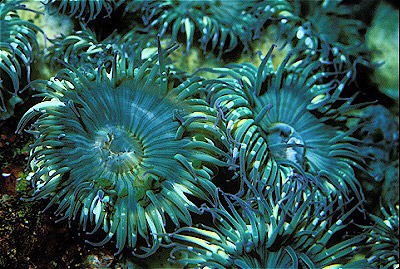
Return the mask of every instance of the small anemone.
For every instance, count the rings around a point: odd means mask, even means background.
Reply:
[[[30,74],[30,66],[34,59],[34,53],[39,47],[36,37],[37,32],[43,33],[39,27],[28,21],[21,20],[17,13],[18,10],[22,10],[36,12],[27,8],[21,4],[24,1],[9,1],[4,3],[0,3],[0,70],[1,74],[0,85],[0,119],[7,110],[12,110],[14,105],[22,100],[17,96],[20,89],[20,81],[24,78],[29,82]],[[24,67],[26,70],[26,76],[23,72]],[[13,86],[5,85],[7,83]],[[11,95],[10,99],[7,98]]]
[[[224,132],[213,125],[217,113],[203,101],[192,96],[202,91],[202,78],[194,77],[175,87],[165,66],[165,58],[175,47],[162,50],[159,42],[159,50],[157,55],[139,63],[117,54],[110,68],[101,67],[90,72],[79,70],[69,64],[49,81],[33,81],[33,85],[42,85],[44,101],[34,106],[25,113],[18,127],[19,132],[33,117],[39,116],[33,126],[36,141],[32,146],[29,162],[34,172],[32,179],[34,194],[31,199],[52,198],[47,208],[54,204],[59,204],[55,214],[70,221],[77,220],[85,232],[92,223],[91,234],[102,228],[107,235],[104,240],[93,245],[102,245],[115,237],[118,253],[125,247],[132,249],[134,255],[145,257],[155,252],[166,234],[167,216],[177,228],[182,223],[191,226],[191,212],[199,212],[197,207],[189,198],[193,196],[212,203],[210,196],[216,191],[211,179],[216,174],[218,166],[227,166],[226,162],[219,159],[230,157],[217,147],[225,147],[223,140]]]
[[[332,205],[319,204],[314,202],[312,196],[304,197],[302,192],[290,192],[283,195],[271,190],[268,197],[264,197],[256,192],[253,193],[254,199],[245,201],[235,196],[222,193],[223,198],[216,208],[202,208],[213,217],[213,228],[202,225],[198,227],[184,227],[169,236],[176,245],[170,256],[172,261],[195,268],[320,268],[328,266],[346,267],[353,268],[368,265],[367,261],[363,259],[355,262],[350,262],[350,260],[365,238],[362,234],[336,244],[332,237],[336,232],[346,227],[346,219],[357,206],[343,214],[337,219],[326,212],[332,211]],[[274,203],[269,202],[273,196]]]
[[[341,81],[337,79],[339,74],[319,71],[324,64],[319,61],[314,62],[306,60],[287,66],[290,56],[290,52],[275,72],[270,58],[273,46],[258,68],[249,63],[228,65],[224,68],[205,68],[198,70],[217,73],[221,78],[206,81],[209,92],[208,97],[209,105],[219,110],[220,118],[225,122],[233,149],[232,156],[239,159],[241,175],[268,172],[266,167],[269,158],[273,158],[283,167],[290,167],[294,172],[310,179],[326,193],[348,197],[350,189],[362,200],[359,184],[354,175],[352,166],[360,166],[363,161],[356,144],[357,140],[349,136],[352,131],[342,131],[336,126],[329,125],[344,113],[358,106],[350,104],[355,97],[346,99],[340,98],[340,94],[350,76],[350,72],[344,75]]]
[[[370,263],[378,268],[394,268],[399,265],[399,205],[389,205],[389,212],[381,205],[381,210],[383,218],[374,215],[370,215],[375,223],[371,231],[368,236],[369,236],[368,243],[371,245],[370,256],[368,260]]]
[[[83,68],[87,66],[91,69],[98,67],[102,65],[106,66],[110,66],[116,52],[120,54],[127,54],[126,58],[130,58],[137,57],[136,61],[140,60],[141,56],[139,53],[134,53],[137,51],[143,51],[145,47],[145,43],[148,43],[151,37],[141,34],[135,29],[133,29],[126,34],[122,36],[116,34],[112,34],[104,40],[100,42],[92,31],[84,25],[82,25],[82,30],[74,32],[73,34],[66,36],[62,35],[50,40],[53,45],[46,49],[44,59],[54,69],[61,66],[62,68],[64,62]],[[157,49],[157,43],[153,42],[153,46]],[[158,52],[156,50],[153,54],[153,56]]]
[[[288,44],[293,48],[301,48],[305,52],[300,54],[298,58],[307,57],[314,57],[314,59],[332,63],[337,70],[348,70],[352,69],[355,62],[358,62],[369,65],[367,61],[361,58],[367,51],[361,32],[363,27],[363,23],[352,16],[353,12],[352,8],[341,1],[293,1],[291,11],[287,16],[283,16],[278,25],[280,32],[280,39],[284,40],[282,47]]]
[[[186,37],[186,54],[194,42],[193,40],[199,31],[201,48],[205,53],[210,50],[219,49],[219,57],[224,53],[231,51],[236,47],[239,41],[244,45],[245,50],[249,50],[249,42],[253,39],[254,26],[257,25],[257,18],[248,12],[254,4],[260,2],[259,0],[237,1],[216,1],[212,0],[202,1],[186,1],[178,0],[150,1],[143,0],[139,1],[133,1],[128,5],[127,9],[133,11],[140,9],[145,15],[143,16],[144,22],[150,28],[158,28],[162,36],[170,31],[173,41],[177,39],[179,32],[182,32]]]
[[[45,0],[44,4],[46,8],[51,13],[55,13],[49,8],[55,6],[55,10],[70,17],[74,17],[88,22],[95,19],[100,13],[104,8],[106,11],[106,16],[110,16],[113,9],[123,3],[126,0],[60,0],[62,1],[54,0]]]

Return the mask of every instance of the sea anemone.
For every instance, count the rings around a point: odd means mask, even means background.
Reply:
[[[108,49],[113,47],[110,45],[101,43],[97,41],[95,34],[86,27],[84,25],[82,31],[77,31],[68,36],[61,35],[53,39],[49,39],[52,45],[45,50],[45,60],[53,69],[57,66],[63,66],[62,61],[73,65],[82,67],[90,64],[92,69],[104,64],[104,59],[108,55],[113,55],[112,51],[106,54]]]
[[[383,215],[383,218],[374,215],[370,215],[375,223],[369,235],[368,243],[372,246],[370,253],[370,257],[368,260],[370,263],[378,268],[394,268],[399,265],[399,205],[389,205],[389,212],[381,205],[381,211]]]
[[[360,58],[367,50],[364,44],[362,32],[363,23],[352,16],[353,12],[352,8],[340,1],[293,1],[292,4],[291,14],[281,19],[278,25],[280,29],[280,33],[279,38],[284,40],[283,45],[290,44],[292,48],[303,48],[304,53],[300,54],[298,58],[314,56],[315,60],[319,60],[332,63],[337,70],[349,70],[353,68],[354,62],[368,63]]]
[[[200,1],[175,1],[171,0],[155,1],[140,1],[132,1],[127,7],[128,11],[142,10],[144,22],[150,28],[155,28],[160,29],[160,36],[170,32],[174,42],[177,38],[180,31],[186,36],[186,54],[194,42],[193,40],[199,31],[201,48],[205,53],[211,50],[219,49],[219,57],[224,53],[231,51],[236,47],[239,41],[244,45],[244,50],[249,50],[249,43],[253,37],[253,33],[258,30],[253,28],[257,23],[257,18],[248,12],[254,4],[260,2],[259,0],[241,1],[216,1],[212,0]]]
[[[53,39],[49,39],[52,45],[46,49],[44,59],[54,69],[57,67],[63,66],[62,62],[65,62],[75,66],[85,68],[86,66],[90,69],[96,68],[102,65],[107,67],[111,65],[115,53],[124,54],[128,55],[127,58],[137,57],[136,61],[142,58],[142,59],[146,58],[134,51],[142,51],[142,55],[145,48],[148,44],[154,45],[155,49],[153,56],[157,53],[157,42],[150,42],[150,39],[153,40],[149,33],[147,36],[140,32],[135,28],[122,36],[118,34],[112,34],[100,42],[92,31],[84,25],[82,25],[82,30],[77,31],[72,34],[67,36],[61,35]]]
[[[344,75],[341,81],[337,79],[339,74],[319,71],[323,64],[319,61],[313,61],[305,60],[286,66],[291,56],[290,52],[275,72],[270,59],[272,52],[273,46],[258,68],[249,63],[228,65],[224,68],[203,68],[199,70],[220,74],[220,78],[212,80],[206,82],[209,92],[207,97],[210,105],[219,111],[219,118],[224,121],[232,144],[234,148],[232,156],[239,159],[241,176],[267,172],[268,158],[274,158],[281,167],[290,167],[292,171],[309,179],[318,188],[326,194],[339,194],[348,197],[350,189],[362,200],[359,188],[359,184],[354,175],[352,166],[364,160],[358,155],[359,148],[355,145],[357,141],[349,136],[349,132],[344,132],[326,123],[332,123],[346,111],[355,108],[351,103],[354,97],[342,100],[339,96],[351,74],[350,72]]]
[[[346,227],[345,220],[357,206],[343,214],[337,219],[326,212],[332,211],[332,204],[328,206],[313,201],[313,196],[304,197],[302,192],[290,192],[279,194],[270,188],[266,198],[255,191],[253,200],[244,201],[233,195],[222,193],[223,200],[214,208],[202,208],[212,216],[214,226],[185,227],[181,228],[170,236],[175,245],[170,256],[173,261],[191,267],[202,268],[320,268],[328,266],[349,267],[362,267],[368,264],[365,259],[355,262],[348,262],[365,238],[362,234],[333,245],[332,236],[338,231]],[[294,180],[290,180],[286,186],[289,190],[298,183]],[[344,264],[339,266],[338,262]]]
[[[51,44],[45,51],[44,60],[49,64],[51,68],[58,70],[63,66],[62,62],[68,63],[74,66],[78,66],[82,68],[88,67],[90,69],[96,68],[102,65],[107,67],[111,65],[115,53],[124,54],[126,58],[133,58],[137,61],[146,59],[157,54],[158,45],[157,42],[157,34],[155,30],[146,31],[138,27],[134,27],[124,34],[114,32],[99,42],[97,35],[86,26],[82,24],[81,27],[82,29],[67,36],[62,35],[50,40]],[[169,40],[161,40],[162,45],[171,41]],[[174,68],[171,64],[169,67]],[[136,52],[141,51],[141,53]]]
[[[36,141],[32,146],[29,162],[34,172],[32,179],[34,194],[32,199],[51,198],[49,205],[58,204],[55,214],[70,221],[78,220],[84,231],[93,223],[91,234],[102,228],[107,235],[102,242],[92,244],[98,246],[104,244],[114,237],[118,253],[126,246],[133,250],[133,254],[140,257],[146,257],[156,251],[165,233],[167,216],[177,228],[181,222],[191,226],[191,212],[198,212],[198,207],[191,201],[190,197],[212,202],[209,197],[215,192],[215,187],[211,180],[218,166],[227,166],[226,162],[217,158],[230,158],[219,147],[224,148],[225,132],[214,124],[217,112],[207,106],[206,102],[195,98],[195,94],[204,91],[201,78],[194,77],[175,87],[165,63],[165,56],[177,47],[172,47],[162,50],[160,43],[157,55],[139,63],[116,54],[110,68],[102,67],[89,71],[78,70],[69,64],[49,81],[34,81],[33,85],[43,85],[44,101],[34,106],[25,113],[18,127],[19,132],[33,116],[39,116],[33,126]],[[140,237],[146,241],[147,245],[140,241]]]
[[[54,13],[56,11],[51,11],[50,7],[56,6],[55,8],[58,12],[69,16],[70,17],[75,16],[73,17],[78,18],[87,22],[95,19],[100,13],[104,8],[106,12],[106,16],[110,16],[113,9],[123,3],[126,0],[63,0],[59,1],[55,0],[45,0],[44,4],[46,8],[50,13]]]
[[[36,12],[23,6],[21,1],[9,1],[4,3],[0,3],[0,70],[1,74],[0,85],[0,118],[7,117],[13,109],[14,105],[22,100],[18,96],[21,80],[29,81],[30,75],[30,66],[34,59],[34,51],[39,48],[36,36],[37,31],[43,33],[39,27],[28,21],[21,20],[17,13],[18,10],[22,10]],[[26,70],[26,75],[24,72],[24,67]]]
[[[370,211],[375,213],[375,210],[379,210],[379,205],[376,201],[376,197],[382,197],[382,201],[386,206],[390,203],[394,204],[398,204],[399,200],[399,178],[398,174],[399,154],[399,127],[396,116],[392,115],[389,110],[380,105],[374,105],[358,110],[352,111],[348,123],[351,128],[356,128],[353,135],[363,142],[363,151],[366,158],[366,171],[369,173],[358,173],[358,180],[361,182]]]

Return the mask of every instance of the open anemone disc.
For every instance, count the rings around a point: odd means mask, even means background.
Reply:
[[[190,96],[190,91],[201,90],[201,79],[190,79],[172,90],[167,80],[169,75],[164,66],[164,51],[159,50],[159,54],[134,68],[129,60],[122,58],[119,62],[115,56],[110,73],[102,67],[90,73],[82,72],[69,65],[50,81],[36,81],[35,84],[44,84],[44,101],[32,107],[21,120],[18,131],[34,116],[39,116],[34,125],[37,140],[32,147],[30,163],[35,173],[32,180],[35,191],[33,199],[52,197],[50,204],[59,204],[56,215],[61,215],[63,219],[78,220],[84,231],[91,222],[94,226],[93,233],[101,227],[107,234],[106,239],[94,245],[102,245],[115,236],[119,252],[126,246],[133,249],[135,255],[145,257],[155,252],[165,234],[166,216],[179,228],[181,222],[191,226],[191,213],[199,210],[188,198],[188,194],[207,201],[216,188],[210,180],[218,165],[226,164],[217,158],[225,153],[214,145],[213,139],[224,135],[210,120],[216,119],[213,110],[201,105],[205,103]],[[147,245],[136,249],[138,235],[147,240]],[[196,103],[201,112],[195,112],[187,103]]]
[[[337,74],[331,74],[319,71],[322,63],[318,62],[303,61],[286,67],[290,53],[275,72],[269,57],[272,52],[272,47],[258,69],[253,65],[248,63],[240,64],[232,64],[224,68],[204,68],[200,70],[216,73],[221,75],[220,79],[207,81],[209,92],[208,99],[211,105],[219,111],[221,117],[225,122],[232,141],[236,148],[236,155],[240,163],[241,178],[258,179],[259,174],[271,174],[268,159],[273,158],[284,169],[287,177],[291,173],[302,174],[301,178],[306,178],[327,195],[334,195],[339,194],[338,198],[343,199],[343,195],[348,197],[350,188],[361,200],[358,183],[354,176],[352,165],[357,165],[356,161],[363,161],[357,152],[359,148],[353,144],[354,140],[345,133],[332,126],[326,124],[326,120],[333,120],[346,109],[351,109],[351,99],[337,108],[331,106],[339,99],[339,95],[350,75],[346,74],[341,82],[336,79]],[[327,77],[334,77],[331,81],[325,82]],[[276,184],[273,178],[268,184]],[[266,175],[265,180],[271,180]]]

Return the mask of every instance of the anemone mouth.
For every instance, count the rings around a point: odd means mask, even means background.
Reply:
[[[299,164],[303,165],[305,161],[306,150],[305,147],[305,142],[303,138],[300,133],[296,131],[293,127],[287,124],[278,122],[279,123],[274,123],[266,130],[267,138],[267,142],[269,146],[270,151],[275,158],[287,159]]]
[[[129,172],[134,173],[142,163],[144,155],[142,141],[130,133],[124,130],[123,128],[115,126],[109,126],[96,132],[94,143],[94,147],[102,165],[111,172],[118,174]]]
[[[119,126],[107,125],[96,132],[93,145],[94,151],[94,157],[98,162],[104,173],[111,177],[115,176],[116,181],[110,183],[115,186],[120,185],[118,182],[125,178],[130,180],[133,187],[130,191],[130,195],[142,206],[145,207],[149,205],[151,201],[146,197],[145,193],[150,190],[156,194],[161,193],[161,183],[167,179],[164,177],[156,176],[146,172],[150,166],[146,163],[145,148],[143,140],[135,136],[131,130],[127,130],[123,127]],[[124,186],[121,191],[122,196],[127,195],[126,191],[128,187]]]

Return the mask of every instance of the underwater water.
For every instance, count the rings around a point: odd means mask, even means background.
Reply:
[[[282,268],[399,268],[399,109],[399,6],[392,1],[224,0],[185,1],[181,0],[60,0],[32,1],[0,0],[0,268]]]

